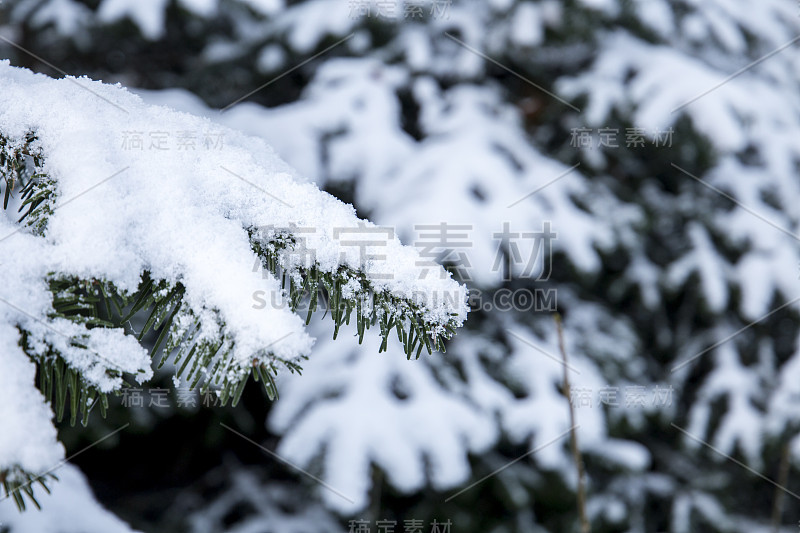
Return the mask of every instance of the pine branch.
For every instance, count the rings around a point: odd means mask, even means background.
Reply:
[[[42,171],[43,159],[40,151],[33,147],[37,137],[30,132],[23,141],[14,142],[0,134],[0,195],[3,199],[3,209],[7,211],[10,201],[16,192],[19,196],[18,212],[23,214],[17,221],[23,222],[38,235],[44,235],[48,218],[52,213],[56,192],[56,182]]]
[[[349,324],[354,310],[358,336],[361,344],[367,329],[379,324],[382,340],[379,352],[386,351],[393,328],[397,333],[398,339],[404,346],[404,351],[410,359],[413,353],[418,360],[424,348],[430,355],[434,350],[445,352],[445,340],[451,338],[457,325],[455,312],[445,322],[434,322],[426,319],[424,310],[412,301],[396,297],[386,290],[378,291],[364,273],[345,266],[340,266],[334,271],[323,271],[317,262],[309,268],[290,267],[287,258],[297,246],[297,240],[288,230],[281,231],[267,239],[255,228],[248,229],[253,250],[262,260],[262,266],[281,281],[284,288],[288,287],[290,307],[295,311],[303,300],[307,301],[309,308],[305,323],[310,323],[311,316],[318,310],[321,291],[326,297],[327,303],[325,316],[330,312],[334,325],[333,339],[337,337],[339,328],[344,324]],[[354,282],[358,288],[348,297],[343,294],[343,288],[352,286]]]
[[[67,320],[87,331],[70,339],[70,346],[88,351],[89,332],[96,328],[119,329],[143,344],[151,331],[157,334],[150,353],[152,360],[160,353],[159,369],[171,358],[177,377],[205,393],[214,388],[223,406],[229,401],[236,406],[250,377],[262,384],[269,399],[275,399],[278,393],[274,378],[281,364],[294,373],[302,371],[298,361],[281,359],[266,347],[244,362],[233,357],[235,343],[217,309],[194,309],[184,300],[185,286],[154,277],[146,270],[135,292],[127,293],[117,288],[111,280],[83,279],[68,274],[51,272],[46,280],[52,297],[51,310],[46,318]],[[288,293],[291,309],[296,312],[302,302],[308,302],[307,324],[322,300],[326,303],[324,317],[329,315],[333,323],[333,338],[337,336],[342,325],[355,321],[360,343],[369,328],[378,325],[383,340],[378,352],[386,351],[394,330],[408,358],[419,358],[423,349],[445,351],[445,340],[451,337],[460,323],[457,312],[434,320],[418,303],[375,288],[364,272],[344,266],[326,272],[317,261],[306,267],[291,266],[287,259],[299,240],[289,232],[280,232],[267,238],[251,226],[248,230],[252,249],[267,270],[280,280]],[[44,235],[58,195],[56,182],[43,171],[44,158],[37,148],[35,135],[30,134],[20,141],[0,136],[0,194],[4,211],[15,205],[22,216],[18,221],[31,229],[34,235]],[[58,421],[62,421],[68,407],[72,426],[79,420],[85,426],[93,409],[99,404],[103,417],[108,407],[108,392],[103,392],[53,346],[20,327],[21,346],[37,367],[37,386],[54,410]],[[45,482],[19,469],[0,471],[7,495],[12,495],[20,509],[25,509],[23,494],[27,494],[36,506],[31,481]],[[125,378],[120,368],[104,367],[106,375],[115,379]],[[143,317],[144,325],[141,331],[134,332],[129,322],[135,317]]]
[[[37,475],[26,472],[18,468],[12,468],[6,470],[0,471],[0,485],[2,485],[4,495],[2,499],[13,498],[19,510],[23,512],[26,508],[25,496],[27,496],[37,509],[42,509],[34,493],[33,487],[36,482],[50,495],[50,490],[47,484],[48,480],[59,480],[54,474]]]

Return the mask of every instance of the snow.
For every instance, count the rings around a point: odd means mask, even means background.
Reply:
[[[169,1],[165,0],[103,0],[96,14],[100,22],[113,23],[127,18],[138,27],[145,38],[155,41],[163,37],[165,31],[166,11]],[[218,7],[219,0],[178,0],[180,6],[197,15],[203,17],[213,16]],[[257,5],[260,3],[253,0],[252,4]]]
[[[704,383],[699,393],[686,431],[698,439],[709,440],[712,445],[725,454],[732,455],[737,444],[749,463],[758,469],[761,463],[759,444],[760,445],[764,422],[763,414],[756,408],[755,403],[758,393],[759,376],[740,363],[738,354],[733,343],[724,343],[717,348],[713,355],[716,366]],[[713,401],[725,395],[730,409],[723,415],[713,437],[709,439],[704,438],[705,430]],[[697,448],[703,445],[692,438],[685,437],[686,445]],[[725,460],[720,455],[718,460]]]
[[[626,470],[637,471],[644,471],[651,465],[651,455],[647,448],[643,445],[633,441],[610,438],[589,448],[589,452],[599,457],[608,463],[617,467],[621,467]]]
[[[650,27],[656,30],[662,37],[668,37],[674,29],[675,23],[674,16],[669,4],[666,0],[636,0],[634,3],[639,16],[642,21]]]
[[[375,225],[357,218],[353,209],[306,182],[262,141],[197,117],[148,104],[124,89],[81,78],[56,80],[11,67],[7,61],[0,64],[0,131],[15,143],[31,130],[38,135],[34,147],[44,153],[44,173],[57,180],[58,196],[44,239],[18,229],[6,216],[0,217],[3,253],[0,263],[8,274],[0,295],[17,307],[5,306],[3,324],[17,324],[30,333],[34,353],[45,353],[49,345],[62,353],[70,366],[80,370],[91,384],[103,391],[119,389],[121,381],[106,374],[107,367],[130,373],[140,382],[152,376],[147,352],[133,339],[116,330],[92,329],[61,319],[47,319],[51,296],[43,282],[49,272],[111,281],[122,290],[134,292],[144,271],[173,285],[179,282],[186,288],[184,301],[204,323],[198,338],[226,336],[233,345],[232,364],[249,366],[254,356],[290,361],[309,353],[313,340],[305,330],[303,319],[278,303],[258,310],[251,303],[257,290],[280,295],[279,282],[271,275],[253,270],[255,259],[246,228],[311,228],[302,235],[322,272],[335,272],[342,265],[365,274],[376,290],[418,304],[421,318],[438,328],[453,320],[459,323],[466,317],[465,289],[443,273],[423,279],[419,255],[394,237],[363,247],[350,245],[336,233],[349,228],[368,230]],[[52,439],[41,439],[48,452],[6,450],[0,456],[0,465],[18,465],[34,472],[53,459]],[[194,134],[198,147],[168,145],[163,149],[154,148],[153,133],[175,135],[179,132]],[[24,411],[18,400],[0,405],[3,419]],[[212,133],[219,135],[222,145],[214,148],[201,145],[203,137]],[[140,149],[133,149],[125,140],[139,131],[146,141]],[[69,345],[70,337],[85,336],[88,350]],[[294,264],[291,251],[286,253],[285,266],[306,266]],[[23,437],[16,432],[6,434],[12,443]],[[11,355],[0,360],[2,366],[14,364]],[[16,335],[5,334],[5,343],[15,343]],[[46,428],[47,422],[40,412],[37,425]],[[41,405],[31,393],[18,395]],[[266,346],[272,355],[262,354]]]
[[[540,230],[545,220],[559,233],[552,245],[588,273],[600,267],[596,247],[610,244],[613,223],[624,228],[641,218],[634,208],[624,209],[590,185],[581,173],[538,151],[528,142],[516,108],[508,104],[495,88],[464,83],[443,91],[432,75],[411,76],[404,67],[389,66],[373,59],[332,58],[320,65],[300,101],[270,109],[245,102],[220,115],[184,91],[141,92],[144,101],[179,108],[265,139],[285,159],[321,184],[358,177],[357,204],[376,214],[376,221],[393,225],[405,243],[413,244],[417,224],[471,224],[469,256],[473,284],[484,288],[498,287],[504,273],[493,268],[503,221],[517,231]],[[539,467],[557,470],[572,480],[574,468],[564,433],[569,429],[568,400],[557,391],[563,379],[561,366],[511,336],[509,346],[487,340],[481,335],[461,331],[449,348],[444,362],[427,357],[410,364],[395,359],[393,350],[379,360],[371,357],[378,340],[369,332],[361,349],[343,330],[336,342],[320,338],[302,376],[281,375],[277,381],[281,393],[268,422],[271,431],[282,435],[278,452],[300,466],[307,467],[351,501],[323,488],[317,492],[327,505],[341,513],[351,513],[367,505],[373,466],[387,472],[387,482],[401,492],[412,493],[427,485],[445,490],[464,481],[470,473],[467,455],[490,447],[503,434],[532,450],[562,436],[529,459]],[[601,350],[635,373],[641,370],[631,332],[620,326],[601,333],[596,322],[603,312],[584,303],[569,305],[576,317],[566,322],[575,339],[569,350],[581,372],[577,384],[597,390],[606,383],[584,353]],[[592,453],[603,454],[605,415],[600,407],[578,412],[581,440]],[[396,91],[409,85],[419,106],[423,140],[414,140],[403,128]],[[413,39],[414,27],[410,24],[401,40],[417,61],[412,68],[429,68],[429,38]],[[617,460],[635,469],[645,462],[639,448],[617,448]],[[514,325],[513,331],[550,353],[559,353],[552,329],[545,342]],[[572,197],[592,197],[593,208],[608,215],[596,218],[574,205]],[[487,375],[485,358],[491,353],[503,376]],[[402,401],[391,392],[395,384],[414,394]],[[508,384],[525,389],[527,397],[514,398]],[[530,243],[519,243],[523,257],[530,256]],[[477,185],[486,195],[479,200],[471,190]],[[527,265],[516,263],[514,274],[518,276]],[[530,193],[564,175],[534,195]],[[433,466],[426,477],[426,460]]]
[[[486,452],[502,434],[536,452],[526,459],[541,468],[554,469],[573,479],[574,467],[568,447],[569,401],[558,391],[563,379],[563,366],[542,353],[559,354],[554,334],[542,341],[516,326],[510,339],[510,349],[481,335],[462,331],[449,347],[446,358],[428,357],[409,362],[391,351],[378,359],[371,353],[380,340],[368,332],[361,348],[350,330],[344,330],[336,341],[321,338],[301,377],[285,373],[277,378],[280,396],[268,419],[268,429],[282,436],[276,453],[301,467],[309,469],[335,490],[320,489],[316,492],[328,506],[347,516],[366,508],[372,481],[371,467],[382,469],[391,485],[402,493],[412,493],[428,486],[441,491],[452,490],[465,482],[470,471],[468,455]],[[585,451],[631,470],[644,470],[650,462],[648,452],[638,443],[606,439],[603,409],[599,408],[578,409],[578,434]],[[576,338],[592,339],[593,344],[604,342],[625,365],[631,360],[636,347],[624,344],[625,332],[601,333],[592,321],[598,314],[589,312],[566,322],[571,331],[582,331]],[[574,385],[598,389],[603,384],[594,365],[581,354],[586,350],[577,342],[570,342],[571,366],[581,373],[570,375]],[[503,369],[503,376],[489,376],[483,366],[487,358]],[[517,398],[508,386],[525,392]]]
[[[151,40],[158,40],[164,34],[165,10],[168,0],[103,0],[98,12],[99,20],[105,22],[115,22],[129,17],[140,29],[145,37]]]
[[[534,4],[524,3],[517,7],[512,28],[511,38],[517,45],[530,47],[540,44],[543,38],[543,27],[539,10]]]
[[[309,65],[314,74],[299,100],[270,109],[243,103],[220,115],[184,91],[143,92],[143,99],[208,117],[212,131],[224,125],[263,139],[301,173],[324,185],[355,181],[356,204],[412,245],[417,223],[471,224],[471,284],[488,291],[503,285],[502,275],[492,269],[498,242],[492,237],[507,222],[516,230],[534,230],[549,220],[558,234],[554,247],[578,273],[559,289],[559,305],[569,311],[565,320],[575,387],[643,385],[650,379],[667,380],[688,395],[670,409],[578,409],[579,435],[584,453],[626,474],[590,481],[590,513],[620,522],[619,530],[645,531],[653,497],[672,507],[670,527],[677,531],[696,530],[699,515],[720,526],[748,532],[764,529],[718,505],[719,491],[684,486],[681,475],[708,482],[707,472],[675,461],[684,472],[664,474],[641,443],[611,439],[605,429],[614,426],[627,438],[684,418],[691,433],[758,468],[766,436],[779,438],[796,425],[800,354],[781,337],[794,330],[793,305],[761,322],[777,302],[796,299],[800,210],[796,163],[800,158],[800,112],[796,44],[731,78],[743,67],[786,44],[800,32],[797,4],[788,0],[736,0],[636,1],[582,0],[567,14],[561,2],[466,1],[454,4],[448,17],[422,23],[355,20],[349,13],[352,4],[320,0],[284,6],[284,1],[246,2],[275,23],[277,44],[257,44],[258,65],[270,72],[297,55],[308,57],[329,44],[356,34]],[[391,346],[386,358],[374,358],[375,334],[359,349],[347,329],[338,343],[322,340],[303,377],[280,375],[282,395],[268,423],[281,436],[281,451],[319,474],[353,500],[353,504],[321,489],[328,506],[344,513],[365,507],[375,465],[391,473],[387,482],[403,492],[452,487],[470,475],[467,454],[494,446],[500,437],[535,450],[568,430],[567,401],[558,391],[562,369],[538,350],[559,354],[548,318],[517,313],[492,313],[484,329],[459,335],[444,358],[426,358],[408,365]],[[616,125],[619,120],[650,131],[680,126],[685,137],[658,154],[665,167],[642,176],[624,164],[609,176],[613,153],[568,151],[553,154],[539,143],[551,127]],[[519,110],[521,91],[483,78],[488,62],[479,53],[517,67],[554,74],[555,93],[568,99],[586,96],[581,115],[566,113],[541,124]],[[565,437],[525,460],[525,474],[555,469],[568,484],[574,482],[574,468]],[[571,280],[586,288],[619,256],[626,262],[599,291],[613,302],[596,302],[571,292]],[[558,36],[574,33],[566,24],[574,15],[591,25],[576,48],[548,42],[550,29]],[[684,167],[709,188],[668,164],[690,159],[704,141],[709,146],[695,166]],[[399,93],[419,106],[418,123],[403,124]],[[676,238],[667,258],[654,252],[662,242],[642,243],[643,234]],[[654,340],[632,326],[641,305],[653,323]],[[512,476],[503,480],[515,502],[524,502],[530,491]],[[440,424],[445,438],[423,443],[417,430]],[[207,50],[228,61],[241,43],[226,42]],[[680,459],[694,459],[704,445],[686,437]],[[390,43],[374,44],[364,27],[375,21]],[[567,171],[580,158],[582,165],[512,208],[508,206]],[[47,299],[33,291],[27,295],[35,313],[47,309]],[[392,388],[413,392],[411,417]],[[710,364],[669,368],[698,354]],[[251,181],[258,173],[234,164],[226,167]],[[248,22],[237,28],[252,39],[262,27]],[[380,416],[381,408],[400,419],[398,429]],[[141,353],[122,358],[136,370]],[[122,255],[114,268],[122,272],[131,258]],[[214,273],[201,271],[196,275],[207,286]],[[422,467],[430,457],[438,458],[429,475]],[[201,304],[220,295],[198,291]],[[793,439],[792,456],[800,457],[800,440]],[[40,330],[38,336],[57,343],[56,335]],[[556,57],[557,69],[547,70],[547,57]],[[432,402],[425,410],[415,402],[418,396]],[[536,47],[531,54],[515,54],[519,47]],[[208,257],[217,261],[220,249],[210,247]],[[332,266],[339,254],[321,255]],[[756,320],[742,335],[725,340]],[[342,59],[339,53],[371,56]],[[621,161],[637,162],[629,153]]]
[[[262,15],[271,15],[283,9],[285,4],[285,0],[239,0],[239,2],[243,3]]]
[[[351,514],[367,506],[371,479],[370,468],[372,464],[384,471],[390,483],[402,492],[411,493],[430,483],[437,490],[451,489],[465,482],[470,474],[468,454],[484,452],[497,439],[497,429],[488,413],[476,412],[469,400],[456,392],[442,389],[436,379],[435,358],[407,361],[397,347],[378,357],[371,353],[380,343],[379,336],[368,332],[364,341],[366,349],[359,346],[352,327],[343,330],[335,341],[328,339],[318,341],[313,357],[305,364],[302,376],[286,374],[279,377],[280,398],[269,418],[269,428],[283,435],[277,453],[304,468],[309,468],[321,453],[322,459],[322,479],[337,492],[321,489],[319,495],[327,505],[343,514]]]
[[[96,500],[84,476],[76,466],[65,464],[54,472],[59,481],[49,483],[50,495],[42,493],[38,499],[41,506],[41,511],[33,509],[23,513],[19,512],[10,499],[0,503],[0,527],[9,527],[9,533],[137,533],[118,518],[103,508]]]
[[[13,407],[10,409],[2,409],[3,430],[0,434],[0,454],[4,465],[21,465],[35,472],[48,470],[63,457],[63,447],[56,441],[56,432],[51,423],[52,413],[39,392],[31,386],[35,377],[35,366],[21,350],[18,345],[19,333],[4,320],[0,331],[0,345],[3,355],[3,372],[0,372],[0,405]],[[7,310],[3,309],[0,317],[5,318]],[[13,507],[13,502],[9,500],[5,505]]]
[[[301,101],[271,110],[252,104],[241,104],[220,115],[179,90],[141,93],[146,101],[177,107],[266,139],[284,159],[307,175],[316,177],[319,182],[342,180],[354,175],[362,176],[356,199],[358,204],[376,213],[374,222],[394,227],[405,243],[414,244],[415,226],[430,224],[469,224],[471,272],[474,282],[482,286],[494,286],[502,281],[503,272],[493,267],[498,250],[498,234],[506,221],[512,231],[541,231],[543,222],[550,221],[557,236],[552,242],[553,248],[568,254],[583,271],[595,271],[599,266],[595,245],[608,243],[611,235],[608,226],[599,225],[587,212],[576,207],[570,197],[587,194],[589,188],[579,169],[573,170],[530,147],[512,109],[494,90],[465,84],[442,94],[431,78],[419,77],[412,87],[421,105],[421,126],[427,138],[417,143],[401,128],[396,91],[408,79],[401,69],[384,66],[371,59],[333,59],[322,65]],[[519,239],[521,257],[530,258],[534,239]],[[602,192],[597,191],[593,198],[599,209],[604,209]],[[477,198],[472,190],[477,186],[487,193],[484,199]],[[517,274],[529,266],[525,260],[514,265]],[[407,197],[409,186],[416,192],[412,200]],[[529,194],[544,185],[548,186],[534,195]],[[321,158],[326,152],[331,154],[328,161]]]
[[[190,11],[200,16],[207,17],[212,16],[215,12],[217,8],[218,0],[179,0],[180,5]]]
[[[288,41],[294,49],[305,55],[312,55],[315,49],[325,35],[339,35],[346,37],[357,23],[358,18],[351,15],[350,4],[335,0],[311,0],[298,5],[292,10],[281,16],[279,29],[288,33]]]
[[[729,243],[753,249],[730,266],[720,261],[709,234],[692,225],[692,250],[669,268],[670,284],[681,283],[692,270],[701,274],[701,289],[709,306],[718,313],[728,305],[730,287],[737,285],[741,289],[740,310],[752,321],[767,314],[776,292],[788,299],[795,298],[797,284],[796,265],[800,259],[796,245],[800,212],[796,205],[781,200],[799,195],[795,163],[800,156],[800,149],[794,141],[800,134],[800,117],[797,81],[786,74],[795,70],[796,55],[786,50],[735,75],[750,63],[750,58],[723,64],[715,52],[688,54],[678,46],[651,45],[620,31],[608,35],[594,65],[583,75],[558,81],[559,93],[569,97],[587,93],[590,99],[585,111],[589,125],[600,127],[607,123],[614,109],[631,114],[634,125],[650,130],[665,130],[685,115],[714,148],[717,161],[704,175],[694,168],[682,169],[708,184],[708,195],[728,196],[732,209],[717,211],[712,227]],[[686,18],[711,26],[724,47],[739,51],[742,28],[748,28],[768,41],[762,48],[764,54],[778,50],[800,31],[800,21],[795,14],[785,18],[787,3],[770,1],[758,4],[755,12],[743,17],[743,3],[718,1]],[[739,156],[746,148],[760,154],[760,164],[744,164]],[[779,207],[765,200],[767,192],[779,200]]]
[[[73,0],[51,0],[37,9],[32,20],[33,24],[37,26],[43,26],[53,22],[58,32],[64,35],[71,35],[76,33],[82,29],[89,14],[89,11],[87,7]]]
[[[507,407],[503,412],[503,427],[512,440],[518,442],[530,439],[530,450],[542,447],[535,455],[535,459],[547,469],[570,469],[572,461],[564,451],[567,447],[568,439],[564,434],[570,430],[569,406],[570,400],[558,392],[563,383],[564,366],[554,333],[556,328],[544,339],[540,339],[520,327],[509,329],[511,347],[513,355],[506,371],[516,388],[525,392],[525,396]],[[601,408],[575,408],[577,431],[584,447],[592,448],[603,437],[605,424]],[[605,384],[595,367],[581,357],[571,357],[567,369],[572,388],[582,388],[597,391]],[[577,353],[571,339],[567,339],[567,351],[573,355]]]
[[[286,59],[286,55],[282,48],[277,45],[268,45],[262,49],[259,55],[257,63],[259,69],[264,72],[272,72],[282,67],[285,63]]]
[[[305,533],[316,530],[337,533],[343,531],[339,520],[316,499],[308,497],[294,482],[273,482],[266,485],[250,465],[246,467],[235,463],[227,456],[222,465],[205,476],[204,482],[216,488],[222,486],[220,493],[211,504],[186,498],[176,501],[173,512],[182,516],[189,516],[189,532],[194,533],[216,533],[223,531],[242,533],[255,533],[265,531],[278,531],[282,533]],[[236,513],[243,508],[252,509],[253,513]]]
[[[727,282],[729,275],[725,264],[720,261],[714,249],[707,231],[700,225],[696,223],[691,223],[688,232],[691,239],[692,249],[681,260],[671,265],[667,275],[670,286],[677,287],[687,283],[689,275],[696,272],[699,276],[700,287],[707,305],[715,312],[721,312],[728,304]]]
[[[612,14],[616,12],[619,6],[612,0],[581,0],[581,3],[587,7]]]

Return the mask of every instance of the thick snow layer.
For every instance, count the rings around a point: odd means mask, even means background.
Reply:
[[[256,262],[246,228],[303,228],[304,246],[314,251],[318,269],[331,273],[343,266],[365,274],[375,289],[417,303],[425,320],[442,325],[466,317],[465,290],[444,273],[424,277],[419,255],[393,235],[372,246],[350,244],[359,237],[339,238],[340,231],[375,228],[371,223],[357,219],[354,209],[299,178],[264,142],[191,115],[148,104],[119,86],[110,86],[84,78],[55,80],[10,66],[7,61],[0,63],[0,132],[15,144],[32,131],[38,136],[31,148],[44,154],[44,172],[57,182],[57,199],[43,239],[32,234],[0,215],[0,263],[6,275],[0,290],[2,324],[18,325],[30,333],[35,352],[42,353],[51,345],[97,387],[105,392],[120,387],[120,380],[106,375],[108,367],[130,373],[140,380],[150,377],[148,356],[133,338],[101,327],[89,331],[68,321],[46,319],[51,297],[44,280],[49,272],[111,281],[122,290],[135,291],[143,272],[186,288],[184,300],[194,311],[215,310],[234,346],[233,361],[244,364],[266,346],[276,356],[287,361],[308,354],[313,342],[300,318],[283,305],[253,306],[254,293],[281,294],[277,279],[252,267]],[[0,465],[38,469],[54,455],[7,453],[0,453]],[[0,419],[12,418],[32,392],[0,406]],[[10,351],[0,357],[0,375],[6,376],[6,365],[21,364]],[[70,346],[70,337],[85,335],[88,350]],[[4,332],[3,343],[15,344],[16,336]],[[24,438],[16,432],[2,435],[9,439]],[[130,144],[138,136],[144,144]]]
[[[19,332],[2,320],[0,327],[0,351],[3,355],[0,377],[0,409],[4,428],[0,434],[0,457],[5,465],[25,465],[29,470],[41,472],[54,466],[63,456],[63,447],[57,442],[55,429],[51,423],[52,414],[43,397],[32,385],[35,377],[35,366],[18,346]],[[13,506],[13,501],[9,500],[5,506]],[[0,312],[0,317],[5,318],[4,313]]]

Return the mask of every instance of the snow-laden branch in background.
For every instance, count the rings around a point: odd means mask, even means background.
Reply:
[[[0,404],[0,419],[11,422],[0,433],[0,470],[41,471],[63,453],[54,438],[49,411],[22,405],[52,400],[60,419],[69,395],[73,424],[79,410],[85,416],[107,393],[120,390],[126,375],[141,383],[152,376],[151,357],[163,346],[164,359],[174,352],[176,368],[188,384],[217,388],[222,400],[237,400],[250,373],[274,393],[272,376],[282,364],[295,371],[314,343],[304,328],[312,312],[299,316],[293,311],[304,298],[312,310],[323,303],[338,328],[352,319],[361,339],[369,326],[380,326],[383,351],[396,333],[408,357],[439,349],[466,317],[466,290],[443,269],[423,261],[415,250],[403,246],[392,230],[358,219],[353,208],[301,179],[261,141],[194,116],[147,104],[124,89],[83,78],[52,79],[0,62],[0,198],[4,202],[0,224],[0,264],[5,278],[0,288],[0,344],[19,348],[0,354],[0,379],[9,381],[3,392],[18,391]],[[149,330],[161,331],[149,356],[141,344]],[[33,372],[25,355],[39,366],[41,396],[34,388]],[[26,434],[46,436],[22,445]]]

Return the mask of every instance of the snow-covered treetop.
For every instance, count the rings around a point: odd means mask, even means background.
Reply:
[[[50,412],[34,387],[36,362],[47,401],[55,384],[55,404],[60,418],[69,391],[73,421],[78,409],[85,415],[104,394],[121,389],[126,374],[141,382],[152,376],[151,357],[161,345],[166,356],[176,352],[176,365],[188,383],[220,386],[222,400],[237,399],[250,372],[273,390],[272,376],[281,363],[293,371],[311,349],[313,340],[304,329],[311,312],[300,317],[293,311],[305,295],[313,310],[323,288],[336,330],[353,316],[361,339],[369,326],[379,324],[385,351],[395,329],[408,357],[438,348],[466,318],[466,290],[444,270],[421,259],[417,251],[402,245],[392,230],[357,218],[355,210],[300,178],[266,143],[192,115],[146,104],[125,89],[82,78],[53,79],[13,67],[6,61],[0,63],[0,192],[5,208],[0,219],[0,264],[5,278],[0,287],[0,417],[5,423],[0,436],[0,471],[41,471],[53,466],[63,453],[56,440]],[[162,330],[150,354],[140,342],[149,330]]]

